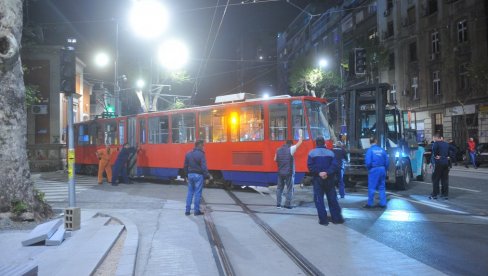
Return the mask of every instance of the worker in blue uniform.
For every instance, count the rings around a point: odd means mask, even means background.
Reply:
[[[324,225],[328,225],[327,213],[324,202],[324,193],[327,198],[328,204],[330,210],[332,223],[339,224],[344,222],[339,204],[338,204],[336,191],[334,185],[334,175],[338,169],[338,164],[333,152],[325,147],[325,141],[323,137],[318,137],[316,140],[316,148],[310,151],[308,155],[307,164],[309,171],[313,177],[312,183],[313,183],[314,202],[316,207],[319,219],[319,224]]]
[[[439,134],[434,135],[434,143],[432,147],[431,163],[433,167],[432,181],[433,183],[433,191],[429,198],[430,199],[436,199],[439,194],[439,183],[441,183],[441,196],[446,200],[448,199],[449,187],[448,188],[449,160],[453,154],[452,149],[447,142],[443,141],[443,137]]]
[[[386,172],[388,171],[389,163],[389,159],[387,154],[384,149],[377,145],[377,141],[375,137],[371,137],[370,140],[371,147],[367,150],[365,163],[368,170],[368,200],[367,204],[362,207],[367,208],[373,208],[374,198],[375,193],[377,189],[379,193],[379,203],[376,207],[382,208],[386,208],[387,203],[386,198],[386,186],[385,188]]]

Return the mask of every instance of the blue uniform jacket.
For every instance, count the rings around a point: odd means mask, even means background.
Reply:
[[[338,163],[333,152],[331,150],[327,149],[323,146],[318,146],[318,147],[310,151],[308,155],[307,164],[308,168],[310,172],[313,176],[318,176],[320,172],[327,172],[328,175],[332,175],[337,171],[338,167]]]
[[[184,164],[184,170],[187,175],[190,173],[202,174],[203,175],[207,178],[209,177],[209,173],[207,167],[206,161],[205,154],[201,149],[196,148],[186,154]]]
[[[432,147],[432,151],[431,160],[432,164],[448,165],[448,157],[452,156],[452,151],[448,143],[443,141],[435,141]],[[438,159],[434,158],[437,156],[441,157]]]
[[[366,161],[365,159],[366,167],[370,170],[371,168],[378,167],[385,167],[386,170],[388,170],[389,164],[389,160],[386,151],[382,148],[375,144],[374,144],[367,150],[366,155]]]

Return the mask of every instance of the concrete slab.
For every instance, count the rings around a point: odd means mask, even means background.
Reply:
[[[18,264],[0,264],[0,275],[7,276],[19,276],[17,275],[26,276],[31,276],[38,275],[38,266],[36,263],[32,262],[26,262],[28,263]]]
[[[27,246],[35,244],[44,241],[52,236],[63,222],[63,220],[61,219],[57,219],[41,224],[37,226],[31,231],[26,239],[22,241],[22,246]]]
[[[50,246],[55,246],[60,245],[63,241],[65,237],[66,229],[65,231],[64,225],[61,225],[57,230],[50,238],[46,239],[45,245]]]

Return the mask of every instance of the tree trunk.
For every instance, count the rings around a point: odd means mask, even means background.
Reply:
[[[0,5],[0,212],[10,211],[15,203],[26,206],[26,210],[34,213],[36,220],[53,215],[50,206],[41,201],[33,187],[27,158],[26,145],[26,130],[25,90],[20,58],[20,46],[22,30],[22,0],[1,0]]]

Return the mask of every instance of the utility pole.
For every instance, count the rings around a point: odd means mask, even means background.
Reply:
[[[61,50],[61,62],[60,67],[61,79],[60,88],[62,94],[63,92],[68,99],[68,150],[68,156],[67,160],[68,166],[68,179],[69,183],[68,187],[69,207],[75,207],[76,203],[75,194],[74,164],[75,160],[74,139],[73,116],[73,96],[76,92],[76,56],[75,49],[76,39],[70,37],[67,41],[67,45]]]

